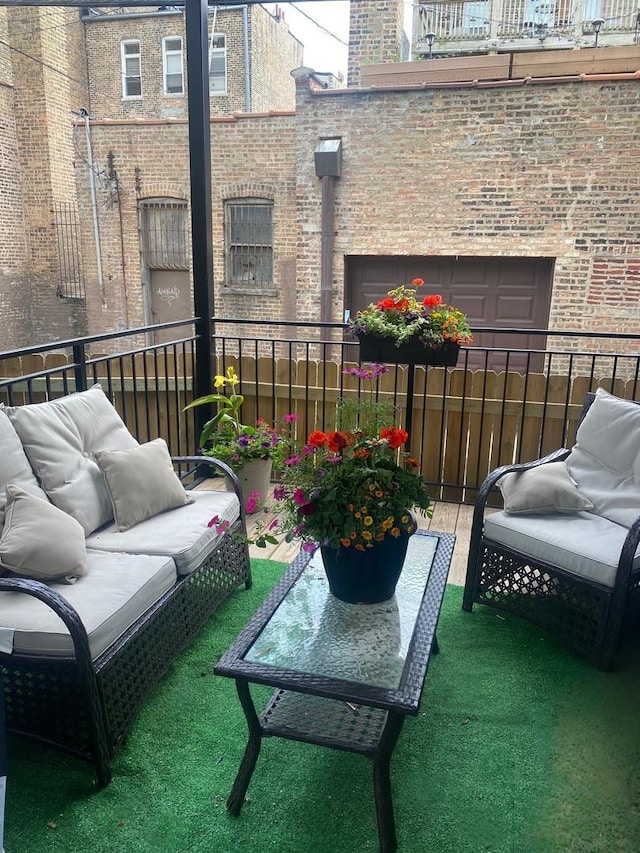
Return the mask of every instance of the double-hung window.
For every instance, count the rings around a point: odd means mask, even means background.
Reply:
[[[226,94],[227,90],[227,61],[226,38],[225,34],[214,34],[211,35],[209,54],[209,90],[210,94]]]
[[[273,287],[273,201],[266,199],[242,198],[225,202],[225,230],[226,284],[233,286],[242,285],[246,286],[265,287]]]
[[[180,95],[184,94],[183,72],[183,56],[182,39],[180,36],[164,37],[162,42],[163,54],[163,69],[164,91],[164,95]]]
[[[141,98],[142,94],[141,89],[141,63],[140,40],[127,40],[121,42],[121,64],[122,86],[122,95],[123,99]]]

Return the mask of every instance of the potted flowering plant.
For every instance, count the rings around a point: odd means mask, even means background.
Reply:
[[[274,489],[275,519],[265,526],[258,523],[253,543],[259,546],[277,543],[280,534],[287,540],[301,539],[303,549],[313,551],[320,545],[331,591],[344,600],[356,602],[382,601],[392,595],[402,567],[409,536],[417,527],[412,511],[415,506],[428,513],[430,501],[425,482],[417,469],[419,464],[403,450],[408,437],[406,432],[393,424],[393,406],[375,401],[372,387],[370,393],[359,399],[339,401],[336,430],[311,432],[303,448],[285,459],[280,482]],[[390,369],[384,365],[373,364],[343,371],[371,384]],[[395,561],[395,568],[388,579],[388,570]]]
[[[460,345],[471,341],[472,335],[466,315],[458,309],[443,303],[441,295],[429,293],[420,300],[416,298],[417,289],[425,285],[422,278],[414,278],[410,287],[403,285],[389,291],[387,297],[359,312],[348,322],[348,331],[360,340],[361,358],[395,362],[451,365],[456,364]]]
[[[245,397],[235,391],[240,379],[231,365],[224,375],[216,375],[213,387],[221,391],[195,399],[184,410],[205,404],[214,403],[220,404],[217,413],[204,425],[198,442],[204,455],[212,456],[225,462],[236,472],[241,483],[247,512],[255,512],[263,503],[269,488],[273,468],[279,470],[289,453],[290,438],[288,434],[290,427],[298,419],[296,414],[284,415],[285,426],[283,430],[278,430],[261,418],[254,424],[243,424],[240,418],[240,411]]]

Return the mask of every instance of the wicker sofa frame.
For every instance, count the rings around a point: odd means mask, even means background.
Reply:
[[[0,578],[0,590],[25,593],[45,602],[63,621],[71,634],[75,652],[73,657],[52,657],[17,654],[0,654],[0,667],[3,675],[7,730],[64,750],[94,764],[98,785],[104,788],[111,779],[111,762],[147,698],[171,664],[206,623],[215,609],[243,582],[248,590],[252,583],[248,546],[239,534],[246,533],[245,515],[241,500],[240,517],[196,570],[184,576],[101,654],[92,661],[87,633],[77,613],[61,595],[39,581],[15,578]],[[235,475],[224,463],[209,457],[181,457],[175,462],[211,465],[228,478],[239,497],[240,485]]]
[[[633,562],[640,540],[640,517],[629,530],[620,555],[614,585],[610,587],[582,577],[493,541],[484,534],[484,518],[487,501],[497,482],[506,472],[523,470],[547,463],[566,459],[571,451],[562,449],[529,463],[503,466],[490,473],[482,484],[475,503],[466,580],[463,599],[463,610],[470,612],[475,602],[513,613],[537,625],[551,633],[576,652],[590,660],[598,669],[609,670],[621,638],[640,626],[640,570],[633,571]],[[596,396],[591,393],[586,397],[580,419],[584,416]]]

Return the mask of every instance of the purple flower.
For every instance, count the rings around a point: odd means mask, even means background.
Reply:
[[[284,485],[275,485],[273,493],[274,499],[279,501],[284,499],[286,496],[286,489]]]
[[[307,456],[310,454],[314,452],[315,448],[311,445],[307,445],[303,448],[302,453],[303,456]]]
[[[246,512],[250,514],[254,513],[258,505],[258,502],[255,496],[255,493],[252,493],[249,497],[246,502],[245,507]]]
[[[288,466],[291,466],[296,465],[300,463],[300,458],[298,455],[294,455],[285,460],[284,464]]]
[[[284,422],[285,424],[289,424],[293,423],[297,421],[299,417],[297,413],[289,413],[284,416]]]
[[[270,531],[274,529],[278,526],[279,522],[277,518],[274,518],[268,527],[269,532]]]
[[[302,488],[297,488],[293,493],[293,499],[295,503],[299,506],[305,505],[307,499],[304,492]]]
[[[302,550],[308,553],[312,554],[318,549],[318,544],[313,542],[304,542],[302,545]]]

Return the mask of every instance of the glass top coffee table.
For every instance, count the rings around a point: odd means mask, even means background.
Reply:
[[[438,650],[436,630],[455,540],[454,535],[419,531],[411,537],[395,597],[378,605],[357,605],[340,602],[329,591],[319,550],[312,558],[301,552],[213,670],[216,674],[234,678],[249,730],[248,743],[226,806],[230,814],[239,814],[257,761],[262,737],[275,736],[362,754],[372,760],[374,792],[381,853],[393,853],[397,847],[389,771],[390,760],[406,715],[417,715],[430,656]],[[261,714],[257,714],[250,691],[250,682],[271,685],[277,689]]]

